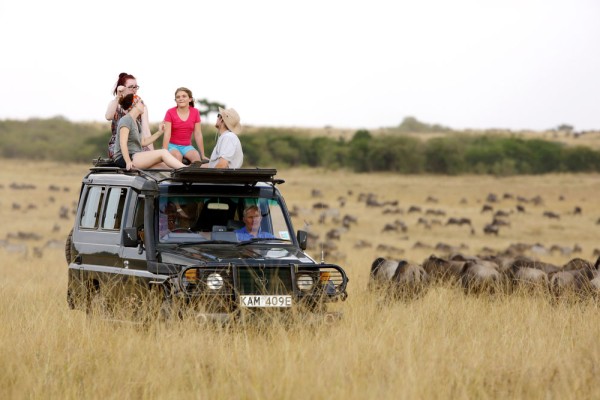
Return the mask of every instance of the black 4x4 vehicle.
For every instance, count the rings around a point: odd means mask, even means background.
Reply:
[[[305,253],[307,233],[299,230],[295,236],[285,203],[276,185],[285,181],[275,178],[276,169],[211,169],[187,167],[176,170],[148,170],[126,171],[119,168],[95,166],[83,180],[74,228],[67,242],[68,280],[68,302],[71,308],[89,310],[95,298],[101,297],[106,307],[115,307],[121,301],[138,303],[142,308],[148,299],[158,299],[162,312],[185,309],[201,319],[228,320],[247,311],[263,309],[303,310],[326,315],[326,303],[345,299],[348,279],[343,269],[337,265],[318,263]],[[257,238],[245,234],[244,212],[248,207],[258,215],[261,230]]]

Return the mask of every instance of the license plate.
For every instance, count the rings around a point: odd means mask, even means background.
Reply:
[[[241,297],[241,305],[247,307],[292,307],[292,297],[289,295],[245,295]]]

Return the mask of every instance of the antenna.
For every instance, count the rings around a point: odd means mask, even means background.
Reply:
[[[321,244],[321,264],[324,264],[325,263],[324,256],[324,246],[322,241]]]

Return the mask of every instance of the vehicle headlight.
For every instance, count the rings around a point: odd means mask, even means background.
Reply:
[[[222,288],[224,284],[224,281],[222,276],[218,273],[211,273],[207,278],[206,283],[208,287],[212,290],[218,290]]]
[[[303,291],[308,291],[312,289],[314,285],[314,278],[307,274],[299,274],[297,277],[296,282],[299,289]]]

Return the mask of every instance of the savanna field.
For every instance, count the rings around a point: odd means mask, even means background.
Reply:
[[[520,293],[487,295],[465,294],[460,288],[442,285],[430,288],[423,297],[409,301],[391,301],[384,293],[367,290],[371,263],[379,256],[420,263],[429,256],[458,252],[471,255],[502,251],[515,244],[527,245],[527,256],[561,266],[576,256],[594,262],[598,256],[600,178],[597,174],[524,176],[508,177],[369,174],[307,169],[280,169],[278,176],[286,181],[280,188],[294,217],[294,228],[311,231],[310,254],[316,259],[340,264],[349,273],[348,301],[330,306],[344,316],[335,323],[271,320],[262,325],[225,327],[200,325],[190,320],[169,324],[138,325],[87,317],[83,312],[69,310],[66,300],[67,269],[63,243],[71,226],[82,176],[86,173],[88,165],[0,160],[0,372],[0,399],[90,398],[133,399],[197,398],[208,399],[438,399],[497,398],[564,399],[600,398],[600,341],[600,298],[554,300],[545,295]],[[505,222],[494,235],[483,231],[496,215]],[[345,227],[341,224],[346,215],[356,219]],[[469,219],[469,224],[448,223],[452,219]]]

